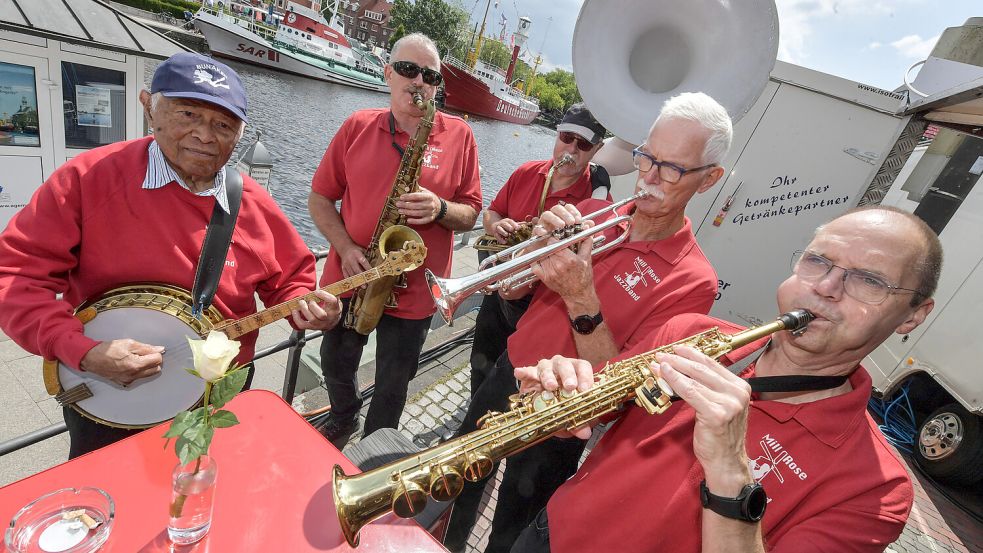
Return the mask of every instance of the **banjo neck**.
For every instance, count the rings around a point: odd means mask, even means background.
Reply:
[[[224,321],[216,325],[214,329],[224,332],[230,339],[234,339],[272,323],[289,316],[299,305],[300,300],[311,301],[317,301],[315,291],[273,306],[249,316],[233,321]],[[336,296],[385,276],[381,265],[376,267],[320,288],[319,289]]]

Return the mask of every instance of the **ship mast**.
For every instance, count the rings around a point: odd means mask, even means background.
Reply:
[[[491,0],[488,0],[486,4],[486,9],[482,21],[475,48],[470,52],[466,61],[468,67],[472,70],[475,66],[484,40],[484,34],[486,27],[486,21],[491,2]]]
[[[543,50],[548,32],[552,22],[552,16],[546,19],[548,20],[547,26],[542,43],[541,44],[540,51],[535,60],[531,74],[526,84],[524,94],[529,95],[530,94],[537,75],[538,68],[542,61],[541,55]]]

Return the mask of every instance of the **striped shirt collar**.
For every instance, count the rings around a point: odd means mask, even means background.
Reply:
[[[185,189],[190,191],[189,187],[173,169],[165,158],[156,140],[151,140],[148,149],[149,157],[145,179],[142,185],[142,189],[158,189],[172,182],[176,182]],[[217,202],[226,213],[230,213],[225,181],[226,166],[223,166],[216,174],[213,187],[195,194],[199,196],[215,196]]]

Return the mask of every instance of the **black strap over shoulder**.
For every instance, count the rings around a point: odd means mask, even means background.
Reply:
[[[591,197],[597,199],[605,199],[610,192],[611,187],[610,176],[606,169],[602,166],[595,163],[590,163],[589,166],[592,195]]]
[[[230,213],[225,212],[216,200],[203,243],[200,257],[198,263],[192,292],[193,304],[193,315],[198,318],[202,312],[209,307],[216,292],[225,263],[241,202],[243,183],[242,178],[236,167],[226,167],[225,178],[226,191]]]
[[[788,392],[811,391],[830,389],[840,386],[848,380],[848,375],[832,376],[800,375],[786,375],[784,376],[762,377],[753,377],[746,379],[753,392],[757,393],[768,392]],[[771,343],[770,340],[757,350],[728,366],[728,370],[735,374],[739,374],[758,359]]]

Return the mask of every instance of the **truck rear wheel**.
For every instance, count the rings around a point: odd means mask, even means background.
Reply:
[[[983,430],[979,416],[974,415],[956,402],[935,410],[921,425],[918,434],[916,454],[916,460],[926,473],[939,481],[954,485],[973,485],[983,479]]]

